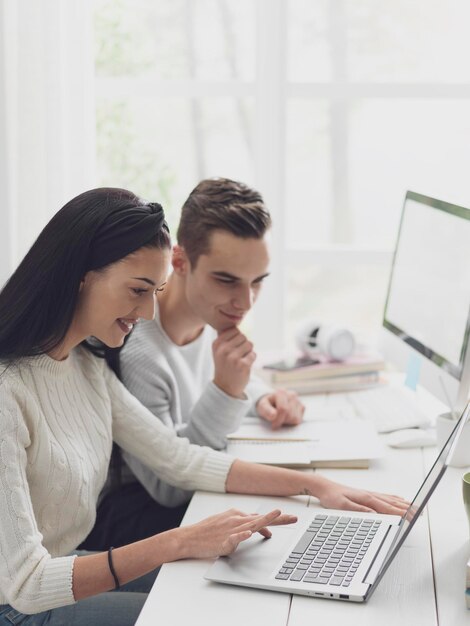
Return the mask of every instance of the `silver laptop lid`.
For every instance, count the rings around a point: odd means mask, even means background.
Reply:
[[[459,440],[461,434],[469,418],[470,412],[470,403],[468,403],[449,438],[443,447],[432,467],[428,473],[407,511],[401,520],[398,532],[375,581],[368,593],[369,596],[374,590],[398,552],[416,521],[420,515],[434,490],[437,486],[446,470],[451,460]]]

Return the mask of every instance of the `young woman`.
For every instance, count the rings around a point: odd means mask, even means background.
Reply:
[[[205,447],[194,446],[165,427],[124,388],[107,364],[140,318],[150,319],[154,316],[155,293],[163,287],[169,266],[170,240],[162,208],[121,189],[104,188],[85,192],[65,205],[49,222],[0,294],[0,597],[0,625],[21,624],[128,626],[134,624],[160,564],[182,558],[201,558],[228,554],[255,531],[270,537],[269,525],[295,522],[295,518],[275,510],[266,515],[250,515],[232,510],[182,528],[173,529],[129,545],[102,553],[77,553],[76,549],[93,527],[98,496],[106,478],[112,442],[141,459],[164,480],[181,488],[272,495],[314,494],[325,507],[403,514],[406,506],[400,498],[351,489],[318,476],[246,463]]]

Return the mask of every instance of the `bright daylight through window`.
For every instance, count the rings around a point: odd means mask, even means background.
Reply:
[[[470,7],[466,1],[397,0],[387,5],[387,12],[374,0],[158,0],[95,0],[95,54],[97,107],[97,159],[100,184],[117,184],[164,203],[173,232],[182,201],[199,179],[209,176],[228,176],[258,187],[269,198],[279,199],[273,215],[276,233],[273,252],[282,262],[285,285],[272,286],[266,308],[284,312],[271,322],[270,334],[290,344],[296,325],[305,317],[347,323],[370,340],[381,319],[390,260],[406,189],[468,205],[470,193],[465,165],[469,158],[470,40],[467,35]],[[256,130],[260,120],[275,134],[281,150],[274,151]],[[276,50],[276,60],[265,62],[262,51]],[[261,100],[267,89],[275,89],[276,98]],[[259,175],[270,162],[273,175]],[[261,332],[255,318],[253,334]]]

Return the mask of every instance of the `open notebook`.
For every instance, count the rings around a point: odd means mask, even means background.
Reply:
[[[288,427],[273,431],[268,423],[263,422],[257,418],[246,418],[242,426],[228,437],[227,453],[243,460],[259,463],[295,467],[368,468],[370,460],[381,457],[383,453],[383,446],[372,426],[360,420],[317,422],[304,422],[298,426]]]

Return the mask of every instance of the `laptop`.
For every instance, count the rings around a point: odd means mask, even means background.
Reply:
[[[445,472],[454,452],[470,413],[470,402],[463,412],[454,429],[403,517],[370,513],[363,513],[326,509],[315,512],[306,509],[298,515],[298,521],[294,526],[272,527],[272,537],[268,540],[256,535],[241,544],[231,556],[217,558],[204,577],[209,581],[345,601],[364,602],[369,599],[397,554]]]

